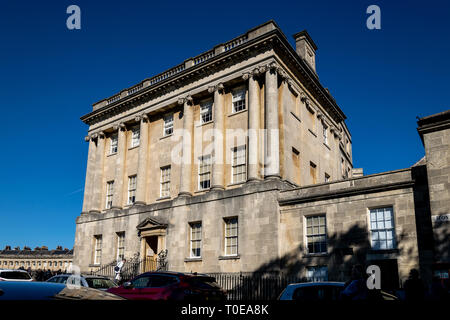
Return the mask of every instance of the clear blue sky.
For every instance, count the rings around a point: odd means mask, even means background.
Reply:
[[[423,148],[416,130],[416,118],[449,109],[450,69],[450,1],[288,1],[284,0],[270,1],[169,1],[45,1],[21,1],[3,0],[0,4],[0,94],[2,141],[0,163],[0,246],[58,246],[73,247],[76,217],[81,213],[88,145],[83,141],[88,128],[78,118],[90,111],[93,103],[177,64],[270,19],[274,19],[292,43],[291,35],[306,28],[318,46],[316,61],[320,80],[332,93],[348,118],[347,123],[353,137],[354,167],[363,167],[366,174],[408,167],[424,155]],[[76,3],[81,9],[81,30],[70,31],[66,27],[66,7]],[[381,30],[367,30],[365,9],[373,3],[381,7]]]

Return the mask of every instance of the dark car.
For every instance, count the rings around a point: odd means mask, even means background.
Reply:
[[[0,284],[0,301],[5,300],[122,300],[124,299],[113,294],[95,289],[84,287],[76,287],[72,288],[60,283],[36,282],[1,281]]]
[[[342,282],[333,282],[310,282],[291,284],[288,285],[279,296],[278,300],[286,300],[309,301],[333,301],[340,300],[340,296],[345,284]],[[383,291],[376,291],[371,298],[376,298],[382,300],[398,300],[397,297]]]
[[[106,291],[128,299],[135,300],[198,300],[202,301],[209,300],[220,301],[226,299],[226,292],[216,283],[215,278],[206,275],[169,272],[148,272],[140,275],[119,287],[109,289]]]
[[[70,284],[75,284],[75,281],[79,281],[81,286],[88,287],[105,291],[110,288],[117,286],[113,281],[106,277],[98,276],[91,276],[87,275],[83,276],[76,276],[69,274],[60,274],[62,275],[57,275],[47,280],[47,282],[54,283],[61,283],[66,284],[69,279]]]

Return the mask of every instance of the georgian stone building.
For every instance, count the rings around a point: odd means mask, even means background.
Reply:
[[[315,68],[317,47],[306,31],[296,33],[294,49],[275,22],[270,21],[202,54],[93,105],[93,110],[80,119],[90,127],[86,138],[89,148],[83,209],[77,220],[74,263],[84,272],[112,262],[123,256],[151,257],[167,248],[168,268],[175,271],[226,272],[280,271],[299,274],[311,278],[345,279],[350,263],[373,261],[389,272],[395,270],[394,282],[406,276],[410,268],[432,263],[432,253],[419,258],[416,222],[413,168],[364,177],[361,170],[353,169],[351,136],[345,122],[346,117],[328,90],[321,85]]]
[[[63,249],[60,245],[55,250],[50,250],[45,246],[37,247],[33,250],[29,247],[26,246],[22,248],[18,247],[13,249],[9,246],[7,246],[2,250],[0,250],[0,269],[16,269],[21,268],[35,270],[49,270],[56,271],[60,270],[64,272],[71,269],[73,257],[73,251],[66,248]]]

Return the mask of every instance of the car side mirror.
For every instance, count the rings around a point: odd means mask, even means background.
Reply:
[[[133,286],[131,282],[125,282],[123,285],[123,286],[125,289],[129,289],[133,288]]]

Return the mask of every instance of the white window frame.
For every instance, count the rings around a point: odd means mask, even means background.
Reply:
[[[211,155],[206,155],[199,157],[198,172],[198,190],[206,190],[210,189],[211,185],[211,176],[212,166]],[[209,182],[206,187],[202,185],[202,182],[206,182],[209,181]]]
[[[232,148],[232,163],[231,178],[232,184],[242,183],[246,181],[247,179],[247,149],[245,144],[240,146]],[[236,177],[238,176],[242,176],[243,174],[243,176],[242,180],[237,180]],[[239,168],[243,168],[241,172],[236,172]],[[240,156],[239,155],[238,153],[243,151],[244,154]],[[239,161],[240,158],[240,163]]]
[[[140,128],[138,125],[131,130],[132,131],[131,142],[131,147],[138,147],[140,144]]]
[[[247,106],[246,105],[246,89],[244,88],[237,88],[232,91],[232,113],[235,113],[240,112],[246,110]]]
[[[224,255],[227,256],[237,256],[239,252],[238,239],[239,239],[238,234],[239,236],[239,222],[238,217],[232,217],[228,218],[224,218]],[[235,234],[231,231],[235,230]],[[235,252],[233,252],[233,248],[235,248]],[[231,227],[236,224],[236,227]],[[229,248],[231,248],[231,252],[230,253]],[[232,243],[235,242],[235,244]]]
[[[128,177],[128,202],[127,200],[128,205],[132,205],[135,203],[136,199],[137,178],[137,175],[133,175]]]
[[[174,114],[172,113],[168,113],[170,114],[166,114],[163,119],[164,123],[163,128],[163,136],[169,136],[173,134],[174,124]],[[169,131],[171,132],[168,132]]]
[[[94,237],[95,241],[94,248],[94,265],[99,265],[101,264],[102,250],[102,235],[95,235]]]
[[[118,151],[118,135],[116,134],[114,134],[110,136],[110,150],[109,154],[112,155],[117,153]]]
[[[321,123],[323,124],[323,140],[325,145],[328,145],[328,127],[325,123]]]
[[[191,222],[190,224],[189,222],[190,230],[190,258],[201,258],[202,256],[202,223],[200,222]],[[198,250],[199,254],[195,253],[194,249]]]
[[[117,237],[117,248],[116,257],[117,261],[119,261],[124,257],[125,249],[125,232],[118,232],[116,233]]]
[[[397,249],[397,245],[395,223],[394,206],[387,206],[371,208],[368,209],[368,221],[370,241],[372,250],[392,250]],[[386,219],[386,212],[387,208],[390,215],[390,219]],[[389,247],[389,240],[393,244]],[[382,243],[382,242],[386,243],[384,249]],[[375,241],[379,242],[379,245],[375,243]],[[381,218],[381,212],[383,216],[381,220]]]
[[[114,180],[110,180],[112,181],[108,181],[106,187],[106,200],[105,207],[106,209],[110,209],[111,208],[113,204],[114,188]]]
[[[160,197],[162,198],[166,197],[170,197],[170,191],[171,171],[171,167],[170,165],[159,168],[161,173],[160,176]],[[165,188],[166,184],[169,187]]]
[[[208,100],[203,102],[202,102],[200,106],[200,122],[201,124],[205,124],[213,121],[213,102],[212,100]]]
[[[328,253],[328,246],[327,225],[327,221],[326,214],[322,213],[324,214],[319,214],[304,216],[304,233],[305,249],[307,254],[314,255],[324,255]],[[322,245],[320,245],[320,249],[317,251],[314,249],[312,253],[308,245],[313,244],[313,249],[315,243],[325,243],[325,250],[322,250]],[[320,220],[323,216],[324,220],[324,232],[319,231],[321,226]],[[324,241],[317,241],[319,237],[324,237]],[[310,218],[312,222],[311,226],[308,226],[308,221]],[[311,227],[312,232],[308,234],[308,228]],[[313,223],[317,220],[319,221],[317,225]],[[313,232],[315,231],[314,227],[317,227],[317,232]],[[313,239],[312,241],[309,239]]]

